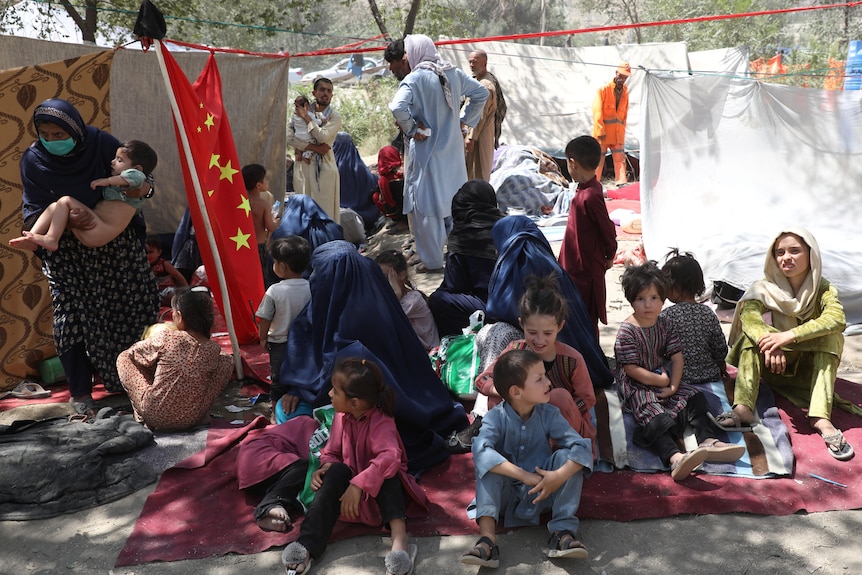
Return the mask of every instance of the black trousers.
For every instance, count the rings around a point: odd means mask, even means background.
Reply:
[[[635,441],[639,446],[652,448],[658,453],[664,462],[668,463],[672,455],[681,451],[677,441],[682,439],[685,428],[690,424],[699,444],[714,435],[710,421],[707,416],[708,406],[705,396],[700,392],[688,399],[684,409],[679,413],[675,419],[668,414],[662,414],[656,417],[645,427],[637,429],[635,433]]]
[[[342,463],[334,463],[324,476],[322,485],[317,492],[302,524],[298,541],[306,548],[311,556],[316,559],[324,552],[334,526],[340,515],[341,504],[340,499],[349,486],[353,475],[349,467]],[[406,519],[403,488],[398,476],[385,480],[376,498],[384,523],[387,527],[391,519]]]
[[[254,519],[259,520],[265,516],[272,507],[281,506],[287,510],[298,505],[296,498],[304,486],[308,468],[308,460],[299,460],[290,465],[252,488],[254,491],[266,490],[263,498],[254,511]]]

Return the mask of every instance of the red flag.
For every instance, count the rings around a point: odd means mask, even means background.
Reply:
[[[231,322],[237,339],[241,344],[259,340],[254,314],[262,298],[264,289],[251,208],[241,173],[241,169],[227,116],[223,106],[220,75],[212,53],[193,87],[162,42],[158,42],[175,105],[174,121],[188,202],[201,256],[207,271],[215,301],[227,321]],[[223,276],[227,297],[225,301],[217,275]],[[211,228],[215,247],[208,242],[207,224]],[[199,205],[197,187],[204,205]],[[219,273],[219,263],[224,272]]]

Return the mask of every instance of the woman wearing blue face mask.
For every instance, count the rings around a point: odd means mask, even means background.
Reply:
[[[36,250],[36,255],[42,259],[42,270],[47,279],[53,302],[53,330],[55,345],[69,384],[72,404],[78,412],[85,413],[95,408],[92,396],[93,374],[98,373],[108,391],[122,391],[116,367],[117,356],[137,340],[146,326],[155,322],[158,308],[158,297],[143,246],[144,222],[140,212],[116,239],[99,248],[89,248],[80,243],[68,229],[77,228],[88,229],[94,225],[92,214],[73,210],[57,251]],[[20,164],[23,189],[24,230],[29,230],[46,207],[67,194],[92,208],[102,198],[102,188],[90,189],[91,181],[110,175],[110,164],[120,143],[115,137],[94,127],[86,126],[77,109],[64,99],[48,99],[34,110],[34,124],[39,138],[23,153]]]

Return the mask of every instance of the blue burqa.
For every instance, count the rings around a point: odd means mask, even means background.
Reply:
[[[320,206],[309,196],[301,194],[295,194],[285,198],[285,205],[279,226],[272,234],[272,239],[296,235],[302,237],[308,241],[312,250],[329,241],[343,239],[343,232],[341,226],[332,220]]]
[[[465,428],[468,423],[463,407],[454,401],[432,368],[427,354],[383,273],[375,262],[359,254],[353,245],[345,241],[332,241],[316,249],[312,257],[313,274],[310,279],[312,299],[296,319],[289,330],[286,354],[279,375],[284,391],[316,406],[329,403],[330,376],[337,358],[347,353],[375,360],[383,371],[386,383],[396,392],[395,419],[407,452],[410,470],[414,472],[426,469],[445,459],[449,454],[444,447],[444,439],[451,431]]]
[[[332,150],[337,164],[340,177],[340,207],[349,208],[356,212],[362,219],[366,229],[371,229],[382,214],[372,200],[372,192],[378,185],[378,179],[371,172],[361,157],[350,135],[344,132],[339,132],[333,144]]]
[[[492,228],[492,236],[499,253],[495,268],[490,279],[488,301],[486,307],[487,316],[496,320],[518,325],[520,299],[525,291],[524,283],[526,278],[531,275],[543,277],[555,272],[559,280],[562,294],[568,303],[569,314],[564,327],[558,336],[558,340],[576,349],[584,356],[594,387],[609,387],[613,382],[613,377],[608,368],[605,357],[596,339],[595,332],[580,294],[568,275],[560,266],[547,240],[533,221],[525,216],[508,216],[499,220]]]

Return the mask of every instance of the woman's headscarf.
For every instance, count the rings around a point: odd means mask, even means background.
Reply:
[[[87,126],[76,108],[65,99],[47,99],[34,109],[34,125],[49,122],[62,127],[76,142],[75,148],[66,156],[56,156],[49,153],[38,139],[25,151],[21,161],[21,173],[23,189],[23,215],[25,220],[40,212],[63,195],[70,195],[92,208],[101,198],[101,190],[91,190],[90,183],[95,179],[106,177],[110,174],[110,164],[120,143],[115,137],[94,127]]]
[[[404,42],[407,58],[411,71],[419,69],[426,69],[435,73],[439,78],[447,104],[451,111],[453,104],[449,82],[444,72],[455,67],[449,62],[441,59],[433,42],[428,36],[419,34],[406,35]]]
[[[492,186],[484,180],[470,180],[463,185],[455,195],[452,201],[452,208],[453,228],[448,237],[448,252],[480,257],[487,259],[496,260],[497,252],[492,239],[491,228],[503,216],[498,208],[496,195]]]
[[[558,340],[578,350],[584,357],[594,387],[608,387],[614,382],[604,355],[597,341],[595,331],[579,292],[569,276],[560,266],[547,240],[534,222],[525,216],[507,216],[499,220],[492,228],[492,236],[500,254],[490,281],[486,313],[488,317],[517,326],[520,313],[519,304],[525,289],[524,281],[531,275],[545,277],[552,273],[558,277],[562,294],[568,303],[569,313],[564,327],[558,336]]]
[[[776,235],[767,253],[764,268],[765,279],[754,282],[743,295],[737,304],[729,337],[729,341],[732,345],[742,333],[740,314],[743,302],[749,300],[759,300],[772,312],[772,325],[783,332],[798,326],[802,322],[810,318],[815,310],[817,293],[822,275],[822,263],[819,245],[811,233],[804,228],[788,227]],[[798,293],[794,296],[790,283],[781,270],[774,255],[775,247],[781,237],[787,234],[797,235],[810,249],[809,256],[810,268]]]
[[[285,205],[279,226],[272,234],[272,239],[296,235],[302,237],[308,241],[312,250],[325,243],[330,241],[343,239],[343,231],[340,225],[333,221],[319,205],[309,196],[301,194],[295,194],[285,198]]]
[[[377,185],[377,180],[362,159],[350,135],[344,132],[338,132],[332,148],[340,176],[340,205],[353,210],[362,218],[366,229],[371,228],[380,216],[379,211],[373,201],[371,193]]]
[[[414,471],[428,468],[448,457],[443,440],[453,430],[466,428],[467,420],[462,406],[454,402],[431,366],[426,352],[378,264],[359,254],[353,245],[344,241],[332,241],[316,249],[312,257],[313,273],[310,279],[312,299],[290,326],[284,363],[280,372],[280,384],[287,392],[315,405],[329,404],[330,375],[337,359],[348,347],[351,354],[375,360],[384,372],[385,382],[394,390],[396,397],[396,423],[407,451],[410,469]]]

